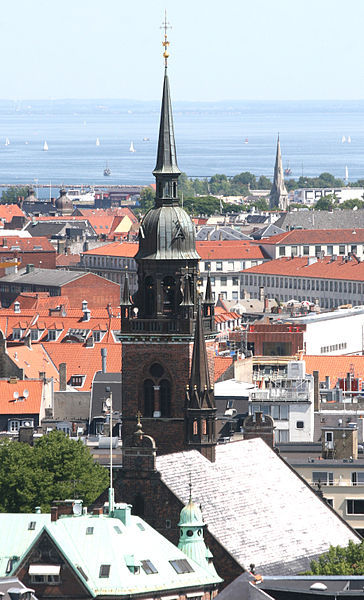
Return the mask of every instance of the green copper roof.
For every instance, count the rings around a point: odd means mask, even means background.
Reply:
[[[14,515],[0,514],[0,564],[4,575],[10,555],[22,558],[14,563],[12,572],[16,573],[20,565],[25,561],[32,547],[36,546],[42,535],[48,535],[53,541],[84,586],[89,589],[91,596],[141,594],[173,589],[187,589],[199,586],[217,584],[222,580],[196,563],[141,519],[130,514],[130,508],[126,505],[116,506],[116,513],[120,518],[98,515],[63,516],[56,521],[51,522],[50,515]],[[35,534],[31,538],[27,537],[28,525],[31,519],[37,521]],[[189,564],[188,572],[178,572],[178,561],[187,560]],[[107,566],[108,576],[100,577],[101,565]],[[16,539],[12,539],[13,530],[17,532]],[[21,534],[28,538],[25,542]]]
[[[200,508],[190,499],[187,505],[181,510],[179,523],[177,524],[180,526],[192,525],[203,526],[204,524],[202,514]]]

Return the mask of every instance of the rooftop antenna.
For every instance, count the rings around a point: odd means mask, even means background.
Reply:
[[[167,12],[165,8],[165,13],[164,20],[160,28],[165,30],[164,31],[164,40],[162,43],[164,50],[163,56],[165,61],[165,68],[167,68],[168,64],[169,53],[168,50],[169,44],[170,44],[167,37],[167,30],[172,28],[170,24],[167,20]]]

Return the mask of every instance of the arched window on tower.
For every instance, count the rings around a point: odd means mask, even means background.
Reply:
[[[197,420],[194,420],[193,423],[193,435],[196,436],[198,435],[198,425]]]
[[[177,182],[173,182],[173,198],[176,198],[177,196]]]
[[[171,385],[169,381],[164,378],[160,383],[160,408],[162,417],[171,417]]]
[[[154,409],[154,384],[152,380],[148,379],[144,381],[144,417],[153,417]]]
[[[153,316],[155,307],[155,299],[154,282],[152,276],[147,276],[145,279],[145,316]]]
[[[174,311],[175,299],[175,279],[171,276],[165,276],[162,283],[163,285],[163,313],[169,314]]]
[[[207,434],[207,426],[205,418],[203,421],[202,419],[202,434],[205,435]]]

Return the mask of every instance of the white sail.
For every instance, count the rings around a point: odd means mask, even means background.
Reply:
[[[9,138],[6,138],[5,145],[6,146],[10,145],[10,141]]]
[[[100,141],[98,137],[96,140],[96,146],[100,146]]]
[[[130,146],[129,151],[133,153],[135,152],[135,150],[134,145],[132,140]]]
[[[344,143],[346,142],[346,138],[343,134],[342,138],[341,142],[342,140],[342,143]]]
[[[43,146],[43,150],[46,151],[48,151],[48,146],[47,141],[45,141]]]
[[[351,138],[352,137],[348,136],[347,141],[347,143],[351,143]]]

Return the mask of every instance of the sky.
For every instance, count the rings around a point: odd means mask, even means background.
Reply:
[[[146,100],[159,100],[163,73],[162,43],[163,33],[160,27],[166,10],[172,29],[168,32],[170,43],[169,71],[174,101],[269,100],[345,99],[364,99],[364,46],[363,42],[364,0],[202,0],[2,0],[0,15],[0,99],[81,98],[116,98]]]

